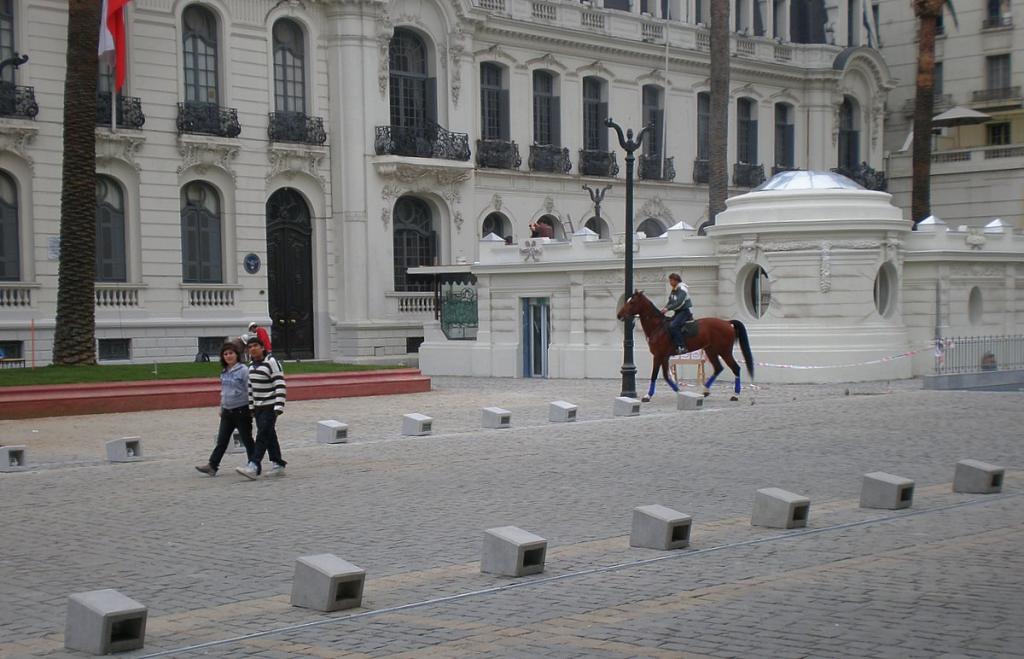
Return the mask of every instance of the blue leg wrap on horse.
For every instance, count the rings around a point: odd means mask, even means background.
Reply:
[[[678,383],[672,382],[670,381],[669,383],[674,392],[679,392],[679,388],[677,384]]]
[[[718,373],[714,373],[716,374],[712,374],[710,378],[705,382],[705,388],[710,388],[716,379],[718,375]]]
[[[652,397],[654,395],[655,391],[655,382],[653,379],[650,384],[649,390],[648,393],[648,397]]]
[[[741,381],[740,376],[737,375],[735,379],[734,386],[734,390],[735,394],[739,394],[741,390]]]

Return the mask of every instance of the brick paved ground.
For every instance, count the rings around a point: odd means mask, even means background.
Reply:
[[[36,469],[0,478],[0,656],[60,656],[67,594],[113,587],[151,607],[146,649],[135,656],[164,652],[168,656],[586,656],[841,657],[1024,656],[1024,446],[1024,394],[926,392],[915,382],[821,386],[765,386],[737,403],[727,402],[725,383],[703,412],[678,412],[663,391],[639,418],[611,418],[616,381],[540,381],[440,378],[430,394],[290,403],[280,425],[289,475],[250,482],[230,472],[241,456],[228,456],[215,480],[192,470],[211,448],[217,413],[211,409],[0,421],[0,443],[25,443]],[[326,615],[288,606],[294,558],[324,551],[336,554],[368,570],[363,609]],[[549,539],[545,574],[514,580],[479,574],[482,530],[511,523]],[[668,553],[627,547],[632,507],[655,502],[695,515],[691,549]],[[748,522],[754,489],[775,485],[812,498],[809,530],[752,529]],[[857,507],[861,474],[878,469],[916,479],[915,503],[909,511],[869,511]],[[949,487],[955,462],[969,456],[1007,467],[1004,495],[954,495]],[[102,460],[104,440],[128,434],[142,435],[146,462],[110,466]],[[350,423],[353,444],[321,447],[314,442],[315,421],[333,417]],[[426,438],[400,438],[400,415],[411,410],[433,415],[437,434]],[[546,402],[560,398],[581,404],[581,422],[548,425]],[[497,404],[514,412],[511,430],[480,430],[480,407]]]

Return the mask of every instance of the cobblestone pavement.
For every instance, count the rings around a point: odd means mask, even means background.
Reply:
[[[430,393],[289,403],[279,424],[288,475],[251,482],[232,472],[243,456],[227,455],[219,478],[202,477],[191,466],[206,460],[216,427],[216,409],[178,410],[0,422],[0,443],[27,445],[31,470],[0,475],[0,657],[66,656],[62,634],[68,594],[113,587],[150,607],[146,648],[129,655],[278,657],[395,656],[1024,657],[1024,445],[1024,393],[923,392],[918,381],[821,386],[767,385],[729,403],[724,382],[701,412],[676,412],[673,397],[662,391],[638,418],[611,417],[618,382],[437,378]],[[328,614],[288,606],[295,557],[331,552],[368,570],[363,608]],[[516,525],[548,539],[546,572],[517,580],[479,573],[483,529]],[[670,553],[628,547],[633,506],[659,503],[695,516],[691,548]],[[784,531],[749,526],[754,489],[771,485],[804,494],[812,500],[808,529]],[[900,512],[859,509],[860,475],[878,469],[915,479],[914,507]],[[954,494],[950,488],[955,461],[969,457],[1006,466],[1006,483],[1000,495]],[[106,439],[141,435],[145,461],[111,466],[102,457]],[[315,421],[329,417],[350,423],[351,444],[324,446],[315,443]],[[400,438],[401,414],[416,411],[436,417],[434,437]],[[493,404],[513,411],[513,429],[480,430],[480,408]],[[558,398],[580,404],[579,423],[548,424],[547,403]]]

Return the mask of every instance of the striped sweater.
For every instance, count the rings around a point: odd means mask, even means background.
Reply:
[[[275,411],[283,411],[286,399],[286,385],[283,370],[279,362],[272,356],[265,356],[262,361],[252,363],[249,368],[249,406],[252,410],[258,407],[273,406]]]

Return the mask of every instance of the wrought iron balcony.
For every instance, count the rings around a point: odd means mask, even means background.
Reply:
[[[702,159],[695,159],[693,169],[693,181],[696,183],[701,183],[705,184],[709,183],[709,161]]]
[[[142,110],[141,100],[136,97],[128,97],[116,95],[116,124],[118,128],[141,129],[145,122],[145,116]],[[97,92],[97,126],[111,126],[111,93]]]
[[[734,163],[733,170],[733,185],[741,187],[756,187],[765,181],[764,166],[759,164]]]
[[[567,174],[571,171],[572,167],[568,149],[551,145],[539,145],[535,144],[530,146],[530,151],[528,165],[530,170],[535,171]]]
[[[976,103],[1010,100],[1015,100],[1019,101],[1021,97],[1021,90],[1020,86],[1012,86],[1010,87],[996,88],[972,91],[972,101]]]
[[[615,177],[619,171],[619,167],[616,161],[615,152],[596,150],[579,150],[578,169],[581,175],[588,176]]]
[[[471,156],[468,134],[451,132],[430,120],[421,126],[377,126],[375,132],[375,151],[377,155],[391,155],[464,161],[468,161]]]
[[[982,29],[991,29],[1009,27],[1013,27],[1012,16],[1010,15],[1000,16],[999,14],[994,16],[988,16],[983,20]]]
[[[483,168],[510,169],[514,170],[520,168],[521,160],[517,144],[513,141],[503,140],[477,140],[477,147],[476,158],[478,167]]]
[[[237,110],[233,108],[225,108],[213,103],[194,101],[178,102],[177,134],[187,133],[212,135],[233,138],[240,134],[241,129],[237,116]]]
[[[664,159],[664,167],[660,155],[640,155],[639,160],[638,176],[642,180],[653,180],[670,181],[674,179],[676,175],[674,167],[674,157],[668,157]]]
[[[0,116],[33,119],[38,113],[39,109],[34,96],[34,88],[29,86],[18,86],[6,81],[0,81]]]
[[[833,168],[831,171],[835,172],[847,177],[861,185],[868,190],[883,191],[887,191],[887,180],[884,172],[875,170],[866,163],[862,161],[853,171],[841,167]]]
[[[326,134],[321,117],[313,117],[301,112],[269,112],[268,135],[270,141],[322,145],[326,142]]]

